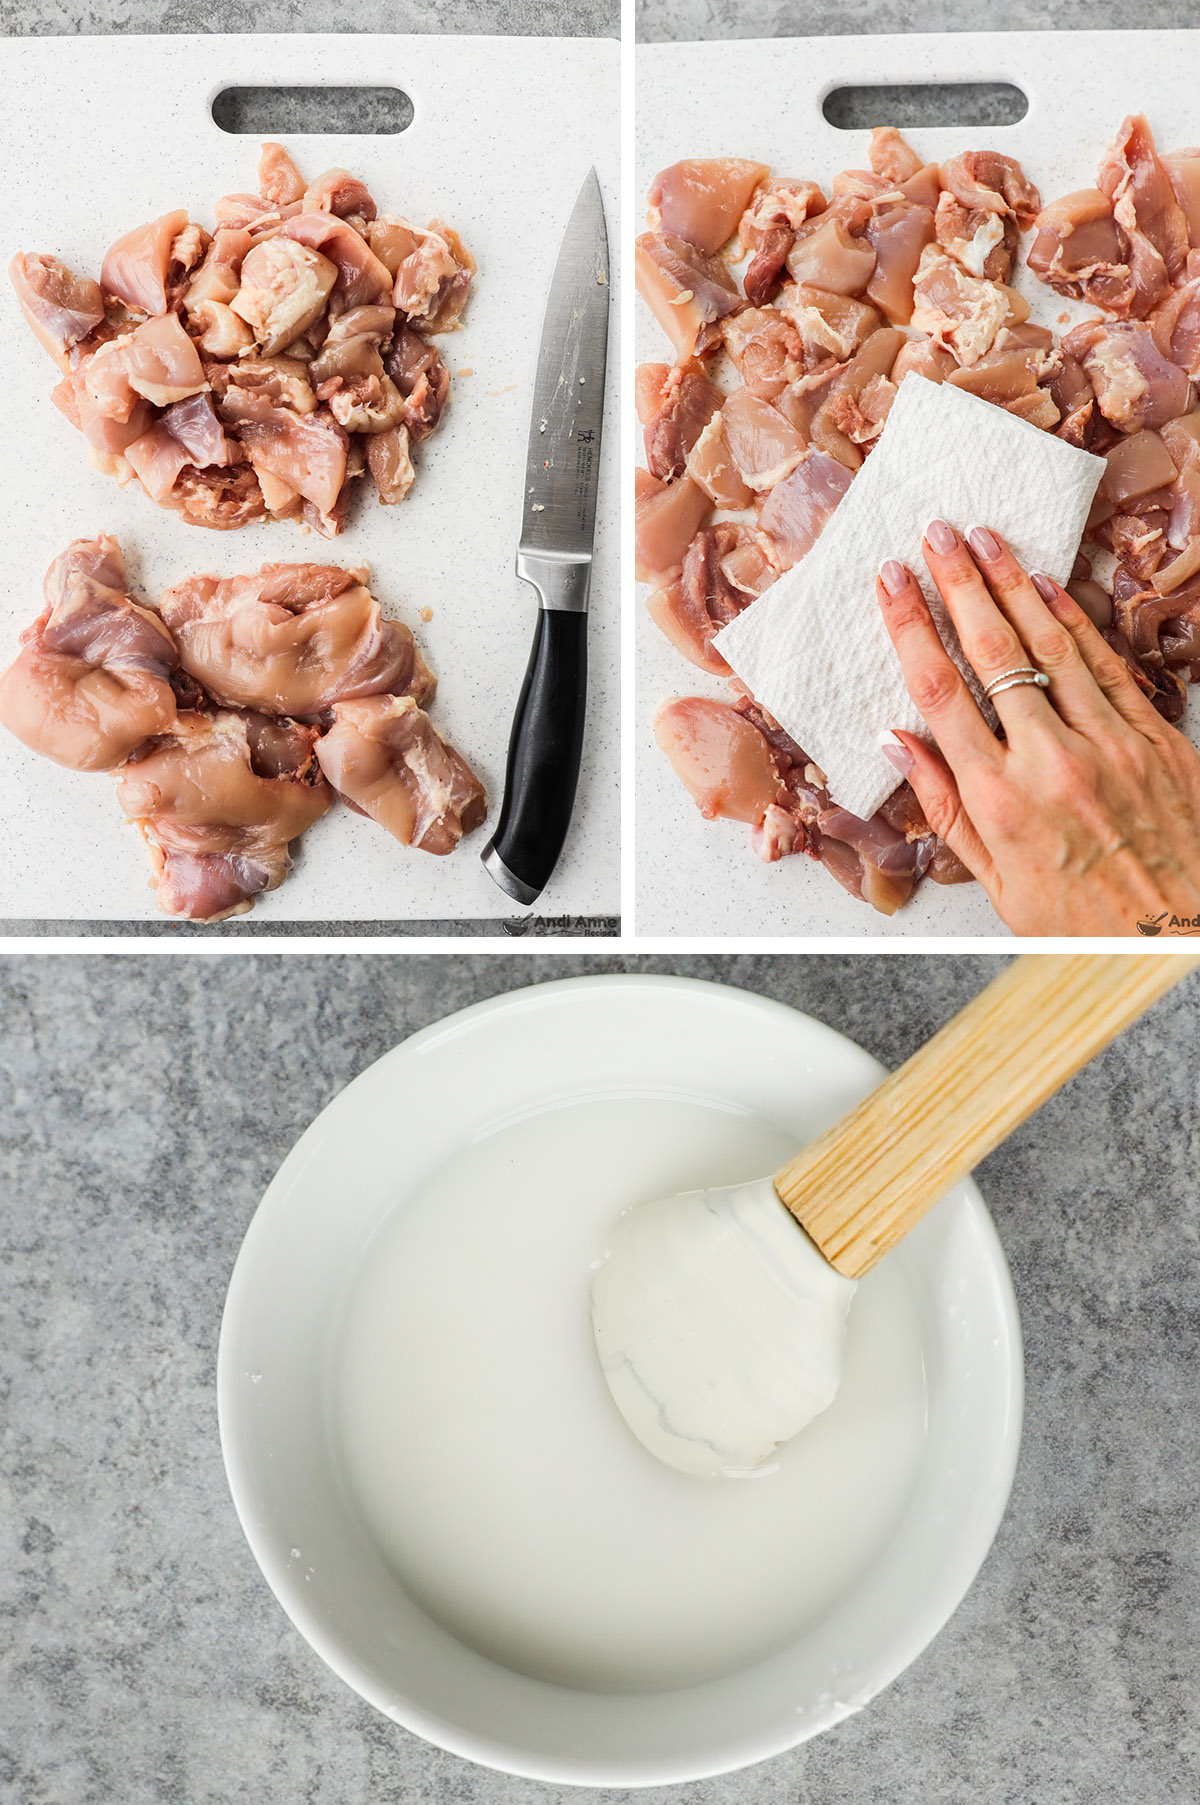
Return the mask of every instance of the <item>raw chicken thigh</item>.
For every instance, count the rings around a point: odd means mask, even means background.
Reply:
[[[165,914],[211,923],[248,910],[256,896],[279,886],[290,869],[290,844],[331,807],[336,787],[355,811],[373,817],[403,844],[444,855],[485,819],[484,787],[419,706],[432,698],[436,683],[405,624],[385,618],[361,571],[314,564],[265,566],[254,576],[188,578],[165,593],[159,616],[127,595],[123,556],[114,538],[70,545],[46,576],[47,609],[24,637],[23,651],[0,681],[0,721],[33,749],[80,770],[116,769],[121,808],[140,828],[150,850],[154,893]]]
[[[313,757],[316,729],[252,714],[221,710],[211,714],[182,710],[171,731],[147,743],[123,768],[118,778],[118,796],[125,815],[140,828],[151,854],[152,883],[160,909],[169,915],[212,923],[249,910],[254,897],[281,884],[290,867],[289,844],[325,812],[333,800]]]
[[[231,195],[216,202],[213,234],[176,209],[122,236],[103,257],[100,282],[77,276],[51,256],[18,254],[9,275],[32,332],[63,372],[52,400],[83,436],[89,462],[124,483],[139,482],[151,499],[194,524],[225,531],[265,517],[299,519],[327,538],[343,530],[354,482],[368,472],[381,503],[396,504],[416,478],[410,450],[437,428],[448,397],[449,375],[429,338],[458,326],[476,268],[457,234],[440,220],[423,229],[398,216],[380,215],[363,182],[337,168],[306,184],[283,146],[268,143],[261,152],[258,195]]]
[[[411,695],[423,703],[431,698],[436,684],[405,624],[383,618],[378,602],[355,571],[313,564],[265,565],[256,576],[189,578],[165,592],[158,606],[178,645],[182,668],[219,702],[297,717],[317,717],[338,701],[388,692]]]
[[[1145,118],[1127,118],[1102,161],[1096,187],[1047,204],[1013,158],[985,149],[929,165],[890,128],[872,132],[868,169],[840,171],[826,189],[737,158],[683,162],[655,177],[637,259],[638,288],[672,343],[676,363],[643,365],[635,386],[647,457],[635,489],[637,574],[651,585],[648,612],[683,657],[713,678],[732,678],[713,641],[721,628],[810,550],[882,431],[899,385],[912,372],[960,387],[1108,460],[1070,587],[1167,720],[1181,718],[1187,680],[1200,679],[1200,417],[1192,385],[1200,376],[1200,150],[1159,157]],[[906,784],[866,823],[837,807],[818,769],[734,679],[732,700],[676,697],[658,711],[656,740],[704,814],[745,821],[764,861],[806,851],[854,895],[891,914],[924,876],[950,884],[970,875],[933,834]],[[1057,291],[1102,310],[1061,339],[1029,320],[1029,304],[1009,285],[1024,230],[1033,229],[1028,268]],[[1102,555],[1115,568],[1108,583],[1096,580]]]
[[[326,779],[348,803],[381,825],[399,841],[436,854],[450,853],[462,837],[481,824],[487,807],[483,787],[462,757],[442,739],[412,696],[382,695],[359,701],[338,702],[333,708],[333,726],[316,744],[316,755]]]
[[[128,593],[123,555],[116,540],[103,534],[94,541],[76,540],[51,566],[45,578],[46,609],[22,637],[22,649],[13,665],[0,678],[0,722],[33,750],[76,770],[105,770],[117,767],[146,739],[171,727],[177,707],[170,679],[179,659],[171,635],[156,615],[135,603]]]

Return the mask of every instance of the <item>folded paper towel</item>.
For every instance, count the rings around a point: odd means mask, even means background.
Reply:
[[[898,558],[917,574],[947,646],[965,670],[965,660],[920,553],[927,522],[940,516],[962,531],[978,523],[1001,532],[1023,564],[1067,581],[1105,461],[1071,446],[1005,410],[949,384],[937,385],[914,373],[903,380],[878,444],[863,464],[821,536],[806,556],[716,636],[715,646],[747,688],[825,773],[833,800],[860,818],[870,817],[897,785],[896,773],[880,749],[893,727],[928,736],[928,729],[908,695],[877,604],[875,580],[883,559]]]

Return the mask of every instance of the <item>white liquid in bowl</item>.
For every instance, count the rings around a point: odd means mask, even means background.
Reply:
[[[348,1484],[367,1530],[410,1594],[449,1631],[502,1664],[556,1683],[601,1690],[668,1688],[724,1674],[799,1639],[883,1554],[911,1493],[926,1426],[920,1323],[900,1265],[888,1260],[861,1283],[850,1312],[844,1379],[836,1403],[752,1479],[690,1479],[658,1463],[634,1438],[616,1411],[595,1356],[588,1311],[591,1264],[602,1254],[614,1215],[632,1204],[700,1186],[736,1183],[776,1168],[796,1147],[774,1128],[716,1105],[642,1096],[563,1104],[499,1129],[466,1146],[415,1199],[397,1210],[374,1239],[349,1304],[335,1363],[332,1404]]]

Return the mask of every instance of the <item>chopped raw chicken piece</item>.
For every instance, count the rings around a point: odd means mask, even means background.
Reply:
[[[922,168],[922,160],[903,138],[897,129],[889,127],[877,127],[872,130],[868,155],[871,171],[896,185],[915,175]]]
[[[770,807],[781,800],[782,784],[770,746],[758,729],[728,703],[699,696],[668,700],[657,711],[654,727],[656,741],[707,820],[722,817],[757,825]]]
[[[182,668],[221,703],[295,717],[316,717],[339,701],[390,692],[410,694],[424,703],[436,687],[407,626],[382,617],[379,603],[355,572],[314,564],[265,564],[258,574],[221,579],[196,575],[163,594],[159,611],[177,641]]]
[[[410,431],[405,425],[400,424],[368,437],[366,449],[366,462],[382,505],[393,505],[404,499],[411,489],[416,476],[409,451]]]
[[[682,475],[690,452],[703,431],[722,404],[723,396],[704,377],[692,371],[676,369],[666,381],[660,404],[643,429],[647,469],[663,481]]]
[[[23,313],[39,342],[65,373],[69,368],[69,352],[104,321],[104,306],[99,284],[89,278],[76,277],[66,266],[49,256],[18,254],[10,262],[9,275]]]
[[[1200,149],[1189,148],[1161,155],[1159,160],[1166,173],[1174,194],[1187,222],[1189,243],[1193,246],[1200,245]]]
[[[722,411],[724,433],[734,465],[748,488],[757,492],[767,491],[786,478],[806,452],[805,444],[800,435],[776,409],[743,387],[728,399]]]
[[[242,265],[252,246],[252,236],[247,230],[224,228],[217,231],[210,243],[204,261],[192,276],[183,295],[183,308],[189,315],[203,304],[214,302],[228,306],[237,295],[240,287]]]
[[[971,277],[938,246],[929,244],[923,251],[914,285],[913,326],[931,337],[936,344],[952,350],[960,363],[967,365],[975,362],[988,350],[1011,315],[1009,292],[986,280]]]
[[[218,405],[221,419],[233,428],[252,458],[315,505],[324,514],[334,509],[346,477],[347,437],[333,417],[320,411],[301,417],[289,408],[276,405],[266,393],[250,391],[232,386]]]
[[[457,235],[439,219],[423,230],[399,219],[384,222],[391,231],[385,263],[394,276],[393,299],[397,309],[417,331],[432,334],[445,333],[456,328],[477,266]],[[373,249],[379,245],[380,234],[373,228],[371,239]]]
[[[751,196],[770,172],[765,165],[738,159],[695,159],[678,162],[655,177],[648,194],[648,225],[651,230],[682,239],[707,255],[717,252],[732,236],[748,206]]]
[[[840,295],[863,296],[876,265],[876,251],[867,240],[852,235],[845,221],[834,216],[831,208],[818,218],[812,229],[797,239],[786,260],[789,273],[797,283],[827,290]],[[864,228],[867,216],[864,208]]]
[[[115,420],[128,420],[139,395],[161,409],[207,389],[204,370],[195,346],[184,330],[176,314],[153,317],[128,334],[102,344],[81,363],[84,386],[97,412]]]
[[[1162,355],[1147,324],[1121,321],[1092,321],[1077,327],[1063,339],[1064,352],[1080,361],[1092,385],[1099,408],[1109,422],[1127,432],[1156,427],[1186,411],[1191,393],[1186,373]]]
[[[720,336],[713,330],[718,322],[744,305],[726,265],[717,258],[705,256],[679,238],[645,233],[637,240],[635,260],[637,288],[673,344],[679,363],[716,350]]]
[[[148,738],[168,730],[175,718],[176,704],[169,677],[178,663],[175,644],[160,620],[129,597],[122,553],[116,540],[103,534],[94,541],[77,540],[49,567],[44,586],[46,608],[22,637],[22,649],[13,665],[0,678],[0,722],[31,749],[76,770],[114,769]]]
[[[1144,430],[1120,441],[1107,455],[1107,468],[1101,483],[1101,490],[1108,499],[1118,505],[1170,484],[1177,475],[1176,467],[1161,436],[1154,432]]]
[[[743,480],[734,462],[720,412],[711,417],[689,452],[686,461],[686,473],[705,493],[716,507],[735,510],[750,507],[754,495]]]
[[[874,307],[858,300],[801,284],[785,287],[779,299],[778,308],[793,325],[812,368],[818,360],[830,357],[842,361],[850,358],[856,350],[882,323]],[[733,337],[753,315],[744,313],[733,320],[726,332],[727,346],[741,366],[746,386],[753,386],[743,358],[739,360]],[[797,369],[787,375],[787,381],[794,381],[801,372]]]
[[[792,316],[775,307],[746,309],[726,320],[724,331],[725,348],[737,367],[747,390],[762,399],[773,400],[804,373],[810,361],[809,351]],[[823,354],[818,351],[812,354],[820,358]],[[799,292],[789,288],[788,294]]]
[[[368,222],[376,219],[377,211],[375,203],[364,183],[342,168],[336,167],[325,172],[307,187],[300,196],[288,195],[287,199],[300,198],[304,212],[327,211],[342,217]]]
[[[708,495],[686,474],[667,485],[643,472],[638,472],[635,512],[635,541],[636,573],[640,581],[666,582],[680,570],[687,549],[710,505]]]
[[[943,188],[952,193],[964,209],[991,211],[1014,219],[1020,227],[1030,227],[1041,208],[1041,199],[1037,190],[1026,178],[1019,164],[1013,159],[994,151],[966,152],[942,164],[940,172]]]
[[[482,785],[465,761],[438,733],[412,696],[379,695],[363,701],[339,702],[333,709],[333,726],[317,741],[317,758],[328,781],[351,805],[381,825],[400,842],[441,856],[448,853],[486,818],[486,796]]]
[[[109,249],[103,258],[100,281],[104,293],[118,299],[135,312],[153,316],[166,313],[169,304],[167,285],[173,244],[188,222],[186,211],[175,210],[121,237]]]
[[[798,230],[807,219],[824,211],[826,198],[815,184],[788,180],[772,182],[763,183],[739,223],[738,236],[742,249],[753,253],[744,278],[745,295],[752,306],[762,307],[776,292]]]
[[[248,252],[241,265],[240,287],[229,307],[249,325],[265,356],[280,352],[302,333],[322,314],[339,275],[338,266],[315,250],[286,236],[262,241]]]
[[[821,451],[814,450],[809,453],[786,480],[778,485],[768,496],[759,515],[759,525],[773,544],[781,569],[789,569],[811,549],[851,482],[853,473],[836,459]]]
[[[429,436],[439,423],[449,395],[450,376],[437,350],[407,325],[401,325],[396,331],[392,347],[384,359],[386,372],[406,400],[405,421],[410,441],[416,443]]]
[[[1170,294],[1151,314],[1148,321],[1156,343],[1165,357],[1182,368],[1193,379],[1200,378],[1200,276],[1195,276],[1175,287]]]
[[[140,828],[149,850],[157,904],[168,915],[212,923],[249,910],[255,896],[279,886],[290,868],[289,843],[329,809],[332,798],[313,757],[316,729],[234,712],[201,713],[181,710],[171,728],[145,747],[117,776],[118,797],[125,816]]]
[[[1034,223],[1035,238],[1028,257],[1029,268],[1059,293],[1097,305],[1120,317],[1133,311],[1137,292],[1127,260],[1127,242],[1114,220],[1110,199],[1098,189],[1077,191],[1045,206]]]
[[[258,166],[259,189],[264,201],[274,205],[283,205],[302,200],[305,192],[305,182],[292,158],[285,148],[277,142],[269,141],[262,145]]]
[[[1122,228],[1129,246],[1128,261],[1138,298],[1132,311],[1140,315],[1147,313],[1184,268],[1188,249],[1187,221],[1175,197],[1168,175],[1158,160],[1148,122],[1140,115],[1126,118],[1100,166],[1099,187],[1112,204],[1114,221]]]
[[[867,297],[893,326],[911,321],[914,302],[913,284],[925,247],[933,242],[935,234],[935,217],[928,208],[901,203],[888,203],[879,206],[865,226],[865,236],[876,255],[876,264],[865,291]]]

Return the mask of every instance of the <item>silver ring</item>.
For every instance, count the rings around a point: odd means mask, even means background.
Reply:
[[[1033,685],[1043,689],[1049,687],[1049,679],[1047,675],[1031,666],[1016,667],[1000,674],[985,687],[984,696],[989,699],[1005,690],[1020,686]]]

